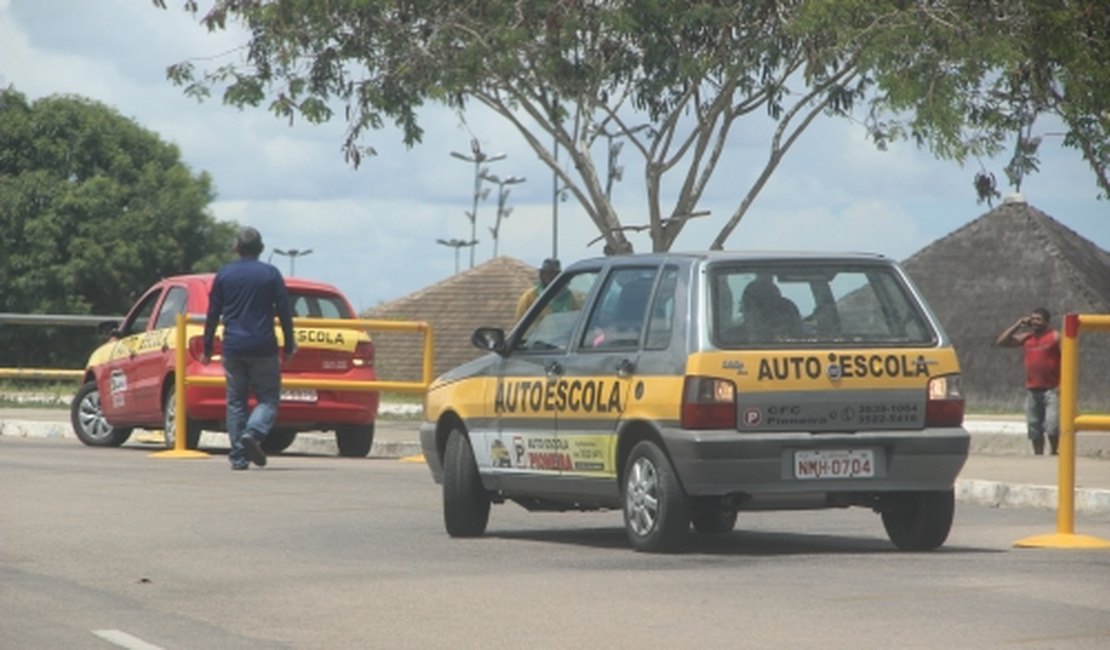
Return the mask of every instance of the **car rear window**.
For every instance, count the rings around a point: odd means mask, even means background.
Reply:
[[[934,342],[934,334],[916,300],[893,267],[882,265],[849,265],[829,262],[790,265],[778,264],[749,264],[716,268],[709,276],[714,343],[723,348],[749,347],[912,345],[924,345]]]
[[[290,290],[290,301],[294,317],[330,318],[334,319],[343,318],[353,318],[344,300],[340,296]]]

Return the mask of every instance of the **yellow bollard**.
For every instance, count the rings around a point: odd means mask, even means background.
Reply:
[[[180,458],[185,459],[206,458],[210,455],[203,451],[187,449],[185,393],[186,369],[186,317],[184,313],[179,313],[176,318],[175,338],[176,342],[175,359],[175,419],[174,428],[175,432],[173,449],[151,453],[150,457],[161,458]]]
[[[1077,418],[1078,368],[1078,336],[1088,320],[1090,329],[1110,331],[1110,317],[1086,316],[1072,313],[1065,315],[1064,336],[1061,342],[1061,373],[1059,391],[1059,457],[1057,531],[1051,534],[1038,535],[1017,540],[1013,546],[1023,548],[1054,548],[1067,549],[1082,548],[1086,549],[1105,548],[1110,549],[1110,541],[1091,536],[1075,534],[1075,463],[1076,451],[1075,436],[1077,420],[1110,430],[1110,418],[1096,417]]]

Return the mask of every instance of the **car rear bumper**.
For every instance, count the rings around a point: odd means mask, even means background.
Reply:
[[[662,432],[668,452],[686,492],[692,496],[777,495],[828,493],[870,493],[900,491],[946,490],[952,487],[967,458],[971,436],[962,427],[929,429],[924,431],[879,431],[848,434],[770,433],[756,434],[725,430],[697,431],[669,428]],[[874,475],[866,478],[800,479],[795,477],[795,453],[799,451],[837,451],[872,449],[874,460]]]
[[[346,392],[318,390],[316,402],[280,401],[276,426],[302,429],[317,428],[331,428],[338,425],[360,425],[372,423],[378,414],[379,394],[371,392]],[[186,402],[188,415],[195,420],[207,422],[220,422],[226,418],[226,393],[223,387],[193,387],[186,389]],[[252,397],[251,406],[255,403]]]

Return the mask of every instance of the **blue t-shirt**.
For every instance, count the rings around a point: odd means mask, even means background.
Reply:
[[[274,316],[280,318],[286,354],[293,352],[294,343],[291,310],[287,290],[280,272],[272,265],[250,258],[243,258],[222,267],[216,275],[210,292],[204,337],[205,352],[211,355],[215,330],[222,317],[224,328],[222,343],[224,356],[265,356],[277,353],[277,341],[274,329]]]

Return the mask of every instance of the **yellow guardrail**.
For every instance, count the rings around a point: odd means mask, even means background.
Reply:
[[[388,331],[424,333],[422,376],[419,382],[330,380],[318,379],[282,379],[282,386],[288,388],[309,388],[360,391],[423,393],[433,380],[434,336],[431,326],[427,322],[307,318],[293,318],[294,326],[339,328],[363,331]],[[202,317],[179,314],[176,321],[175,392],[175,441],[173,449],[154,453],[150,456],[164,458],[207,458],[206,452],[186,449],[185,385],[210,386],[222,386],[226,384],[225,377],[186,377],[186,322],[204,322]]]
[[[1095,430],[1110,431],[1110,414],[1078,415],[1077,402],[1079,371],[1079,335],[1084,332],[1110,332],[1110,315],[1092,315],[1068,313],[1064,319],[1064,334],[1061,340],[1061,373],[1059,391],[1059,460],[1057,526],[1056,533],[1029,537],[1016,541],[1014,546],[1028,548],[1110,548],[1110,541],[1091,536],[1075,534],[1075,462],[1076,454],[1075,435],[1077,430]]]
[[[69,380],[80,381],[83,377],[85,373],[81,370],[49,369],[33,368],[0,368],[0,379],[33,380]]]

